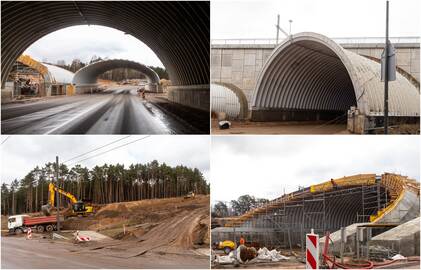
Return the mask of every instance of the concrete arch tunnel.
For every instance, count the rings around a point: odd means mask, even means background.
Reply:
[[[209,3],[193,1],[165,2],[154,1],[144,2],[140,1],[136,2],[78,1],[28,2],[2,1],[1,5],[2,27],[1,33],[2,37],[2,72],[1,79],[3,88],[8,74],[12,67],[15,60],[33,43],[49,33],[71,26],[87,24],[88,25],[100,25],[114,28],[136,37],[154,51],[165,67],[173,86],[169,91],[169,98],[188,106],[209,110],[209,44],[210,40],[209,29]],[[207,96],[207,101],[203,99]]]
[[[289,240],[285,237],[289,232],[293,246],[302,245],[303,235],[313,229],[321,236],[327,231],[333,232],[356,223],[380,224],[402,224],[420,216],[420,189],[419,182],[402,175],[387,173],[381,175],[371,174],[363,174],[334,179],[307,187],[285,195],[253,209],[240,216],[231,219],[222,227],[217,228],[212,235],[218,242],[218,234],[223,237],[235,231],[249,237],[250,242],[253,237],[257,241],[272,241],[277,238],[278,243],[270,243],[276,245]]]
[[[251,102],[252,112],[251,118],[257,121],[288,120],[316,120],[331,119],[342,115],[345,119],[348,110],[355,107],[360,115],[367,117],[375,117],[383,115],[384,95],[383,84],[380,79],[380,64],[343,48],[332,40],[317,33],[304,32],[292,36],[280,44],[270,55],[258,77]],[[394,117],[419,118],[419,90],[398,72],[395,80],[389,84],[389,114]],[[367,128],[367,123],[361,124]]]
[[[160,79],[158,75],[155,71],[148,67],[142,64],[133,61],[118,59],[113,59],[111,60],[105,60],[93,63],[78,70],[74,75],[73,82],[76,86],[77,91],[83,91],[83,88],[88,88],[93,85],[96,85],[97,83],[98,76],[102,74],[107,71],[118,68],[128,68],[136,70],[143,74],[147,79],[148,83],[145,87],[148,91],[158,92],[159,88],[159,83]]]

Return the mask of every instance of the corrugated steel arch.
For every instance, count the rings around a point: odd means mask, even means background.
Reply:
[[[307,232],[312,228],[318,233],[324,234],[323,230],[333,232],[344,226],[359,222],[386,223],[396,222],[400,223],[419,216],[419,204],[420,186],[418,182],[405,176],[391,173],[384,173],[380,179],[374,174],[363,174],[334,179],[288,194],[247,212],[241,216],[230,219],[224,226],[229,227],[237,227],[239,232],[244,227],[277,229],[281,226],[288,226],[291,231],[291,240],[294,245],[300,242],[302,235],[300,231],[302,225]],[[367,197],[377,197],[376,189],[381,187],[381,209],[367,208],[363,212],[363,188],[372,188]],[[268,216],[282,218],[282,224],[271,224],[266,221]],[[364,220],[357,220],[357,213],[364,216]],[[316,200],[325,198],[325,202]],[[274,214],[284,210],[283,214]],[[308,218],[302,218],[307,212]],[[387,200],[384,192],[387,192]],[[331,183],[335,181],[335,186]],[[321,214],[325,211],[326,215]]]
[[[79,85],[80,84],[93,84],[97,83],[97,77],[107,71],[118,68],[128,68],[136,70],[140,72],[147,77],[149,83],[159,85],[160,78],[156,72],[150,68],[140,63],[132,61],[119,59],[113,59],[109,60],[105,60],[96,62],[86,66],[82,68],[76,72],[73,78],[73,84]]]
[[[2,75],[1,80],[3,85],[14,62],[22,52],[37,40],[54,31],[70,26],[86,24],[107,26],[123,31],[139,39],[152,49],[160,59],[166,68],[173,85],[192,85],[209,84],[209,2],[193,1],[166,2],[162,1],[72,1],[2,1],[1,5],[2,9],[1,45],[2,49]]]
[[[249,116],[248,103],[247,98],[242,90],[233,84],[229,83],[221,82],[212,82],[211,86],[213,84],[221,86],[234,94],[238,100],[239,107],[239,111],[238,118],[241,119],[247,119]],[[214,99],[212,94],[212,107],[215,107]],[[211,88],[211,95],[212,93],[212,86]]]
[[[368,115],[383,115],[384,96],[383,84],[380,80],[380,64],[342,48],[332,40],[322,35],[309,32],[304,32],[292,36],[280,44],[270,55],[258,77],[252,100],[252,111],[277,109],[284,110],[322,110],[345,111],[356,105],[361,113]],[[396,74],[397,80],[389,83],[389,116],[419,116],[419,90],[400,74]]]

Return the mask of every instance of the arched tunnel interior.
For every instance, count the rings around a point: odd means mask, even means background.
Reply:
[[[2,72],[1,79],[3,87],[8,74],[17,58],[33,43],[49,33],[74,25],[102,25],[120,30],[137,38],[154,51],[166,68],[173,85],[178,86],[204,85],[209,83],[209,2],[158,2],[152,1],[126,2],[82,1],[58,1],[46,2],[32,1],[28,2],[2,1],[1,5],[2,9],[2,39],[1,43],[2,51]]]
[[[263,72],[256,88],[252,106],[252,119],[259,121],[333,120],[346,123],[346,112],[352,106],[358,105],[352,81],[346,67],[337,54],[330,48],[324,44],[311,40],[300,40],[289,44],[281,50]]]
[[[138,71],[145,76],[148,82],[146,86],[147,90],[154,92],[157,92],[159,88],[159,82],[160,78],[156,72],[150,68],[142,64],[132,61],[125,60],[119,59],[113,59],[111,60],[105,60],[94,63],[82,68],[78,71],[76,73],[73,79],[73,83],[75,84],[78,91],[83,92],[85,87],[86,90],[92,85],[97,84],[97,80],[100,75],[108,71],[113,70],[119,68],[126,68]]]

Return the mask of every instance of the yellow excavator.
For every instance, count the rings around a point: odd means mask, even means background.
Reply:
[[[71,203],[71,212],[67,215],[70,216],[80,216],[78,215],[86,216],[93,213],[94,211],[93,207],[91,206],[87,206],[83,201],[79,200],[77,200],[75,196],[72,194],[62,189],[57,187],[52,183],[49,184],[48,197],[48,202],[47,204],[42,206],[41,209],[46,216],[50,216],[51,215],[51,211],[53,207],[55,204],[55,193],[57,192],[63,195],[67,198],[68,198]]]

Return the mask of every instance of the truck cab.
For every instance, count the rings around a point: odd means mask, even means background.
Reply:
[[[15,215],[13,216],[9,216],[8,221],[8,226],[9,232],[16,232],[20,233],[24,232],[24,217],[30,217],[27,215]]]

